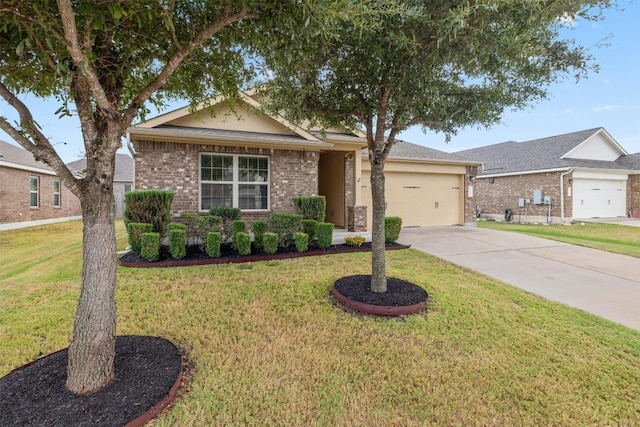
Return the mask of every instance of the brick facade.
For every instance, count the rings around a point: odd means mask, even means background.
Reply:
[[[172,217],[179,217],[183,211],[197,211],[199,200],[199,153],[207,153],[261,155],[269,157],[269,211],[244,211],[241,217],[248,222],[258,219],[267,220],[270,212],[295,212],[292,200],[294,196],[305,195],[318,195],[318,169],[319,153],[312,151],[304,151],[191,144],[166,142],[136,141],[135,174],[135,189],[166,189],[174,192],[174,200],[172,206]]]
[[[476,221],[477,189],[477,182],[476,177],[478,169],[477,166],[468,166],[465,168],[464,187],[464,225],[475,225]],[[472,194],[470,194],[470,187],[472,190]]]
[[[60,207],[54,207],[54,180],[59,180],[55,175],[7,167],[0,167],[0,212],[0,223],[9,223],[58,218],[64,218],[82,215],[79,199],[74,195],[60,181]],[[39,178],[38,207],[30,207],[30,176],[35,176]]]
[[[635,217],[640,218],[640,173],[635,175],[629,175],[627,183],[627,209],[629,215]]]
[[[547,222],[549,205],[539,204],[534,204],[534,189],[542,189],[542,196],[551,196],[552,200],[551,209],[551,216],[552,222],[561,222],[560,187],[560,180],[561,172],[551,172],[547,173],[529,174],[495,177],[491,178],[479,177],[475,180],[476,184],[475,194],[477,203],[483,218],[504,220],[505,209],[512,209],[514,221],[529,222]],[[571,174],[564,176],[564,215],[566,219],[572,217],[572,197],[568,196],[570,184]],[[522,209],[518,207],[518,198],[527,199],[531,202],[526,204],[526,208]]]

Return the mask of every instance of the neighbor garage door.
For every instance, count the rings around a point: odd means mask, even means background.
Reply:
[[[581,178],[579,179],[574,179],[573,210],[573,218],[589,218],[600,217],[602,218],[624,216],[626,215],[626,181],[622,180],[610,180],[588,179]]]
[[[434,174],[399,172],[385,172],[386,182],[385,193],[387,204],[386,216],[400,216],[403,220],[403,226],[444,226],[464,223],[463,200],[463,190],[460,176],[451,174]],[[371,224],[371,193],[369,179],[369,172],[363,171],[362,182],[364,183],[362,191],[363,202],[367,205],[369,228]]]

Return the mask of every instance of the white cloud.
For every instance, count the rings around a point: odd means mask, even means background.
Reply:
[[[617,105],[606,105],[604,106],[595,107],[594,110],[594,111],[599,112],[608,111],[606,112],[611,111],[621,110],[622,108],[621,106]]]

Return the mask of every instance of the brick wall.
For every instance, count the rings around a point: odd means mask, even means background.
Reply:
[[[635,216],[640,218],[640,173],[635,175],[629,175],[627,183],[627,210]]]
[[[551,214],[553,222],[560,222],[561,215],[560,198],[560,178],[561,172],[544,173],[486,178],[480,177],[475,180],[475,198],[483,217],[503,220],[505,209],[510,208],[513,212],[515,221],[530,222],[536,221],[545,223],[548,212],[548,205],[541,204],[537,205],[533,204],[533,195],[534,189],[541,189],[543,196],[552,196]],[[571,174],[564,176],[564,192],[565,218],[570,218],[572,214],[572,199],[568,194],[569,181]],[[531,203],[527,205],[526,210],[521,210],[518,206],[518,198],[529,199]]]
[[[61,182],[60,189],[60,207],[54,207],[53,182],[57,177],[52,175],[4,167],[0,167],[0,214],[0,223],[8,223],[78,216],[82,214],[79,200]],[[30,207],[30,176],[39,176],[39,207]]]
[[[172,216],[177,217],[184,211],[198,211],[199,189],[199,153],[217,153],[263,155],[269,157],[270,183],[269,193],[270,197],[270,211],[266,212],[242,212],[242,218],[249,222],[256,219],[267,219],[270,212],[295,212],[292,199],[296,195],[318,195],[318,166],[319,156],[318,152],[235,147],[164,142],[135,141],[136,156],[135,160],[135,189],[166,189],[174,192],[174,200],[172,206]]]
[[[464,184],[464,221],[465,225],[474,225],[476,221],[477,190],[477,182],[476,178],[478,168],[475,166],[467,166],[465,171]],[[469,187],[473,187],[473,193],[470,197],[469,191]],[[469,177],[474,177],[473,182]]]

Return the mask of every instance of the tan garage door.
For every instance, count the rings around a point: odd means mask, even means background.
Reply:
[[[395,172],[386,172],[386,197],[387,205],[386,216],[400,216],[403,220],[403,226],[445,226],[464,223],[463,199],[463,189],[461,185],[461,176],[455,175]],[[370,176],[368,171],[363,171],[362,181],[362,195],[364,204],[368,207],[368,226],[371,227],[371,203]]]

